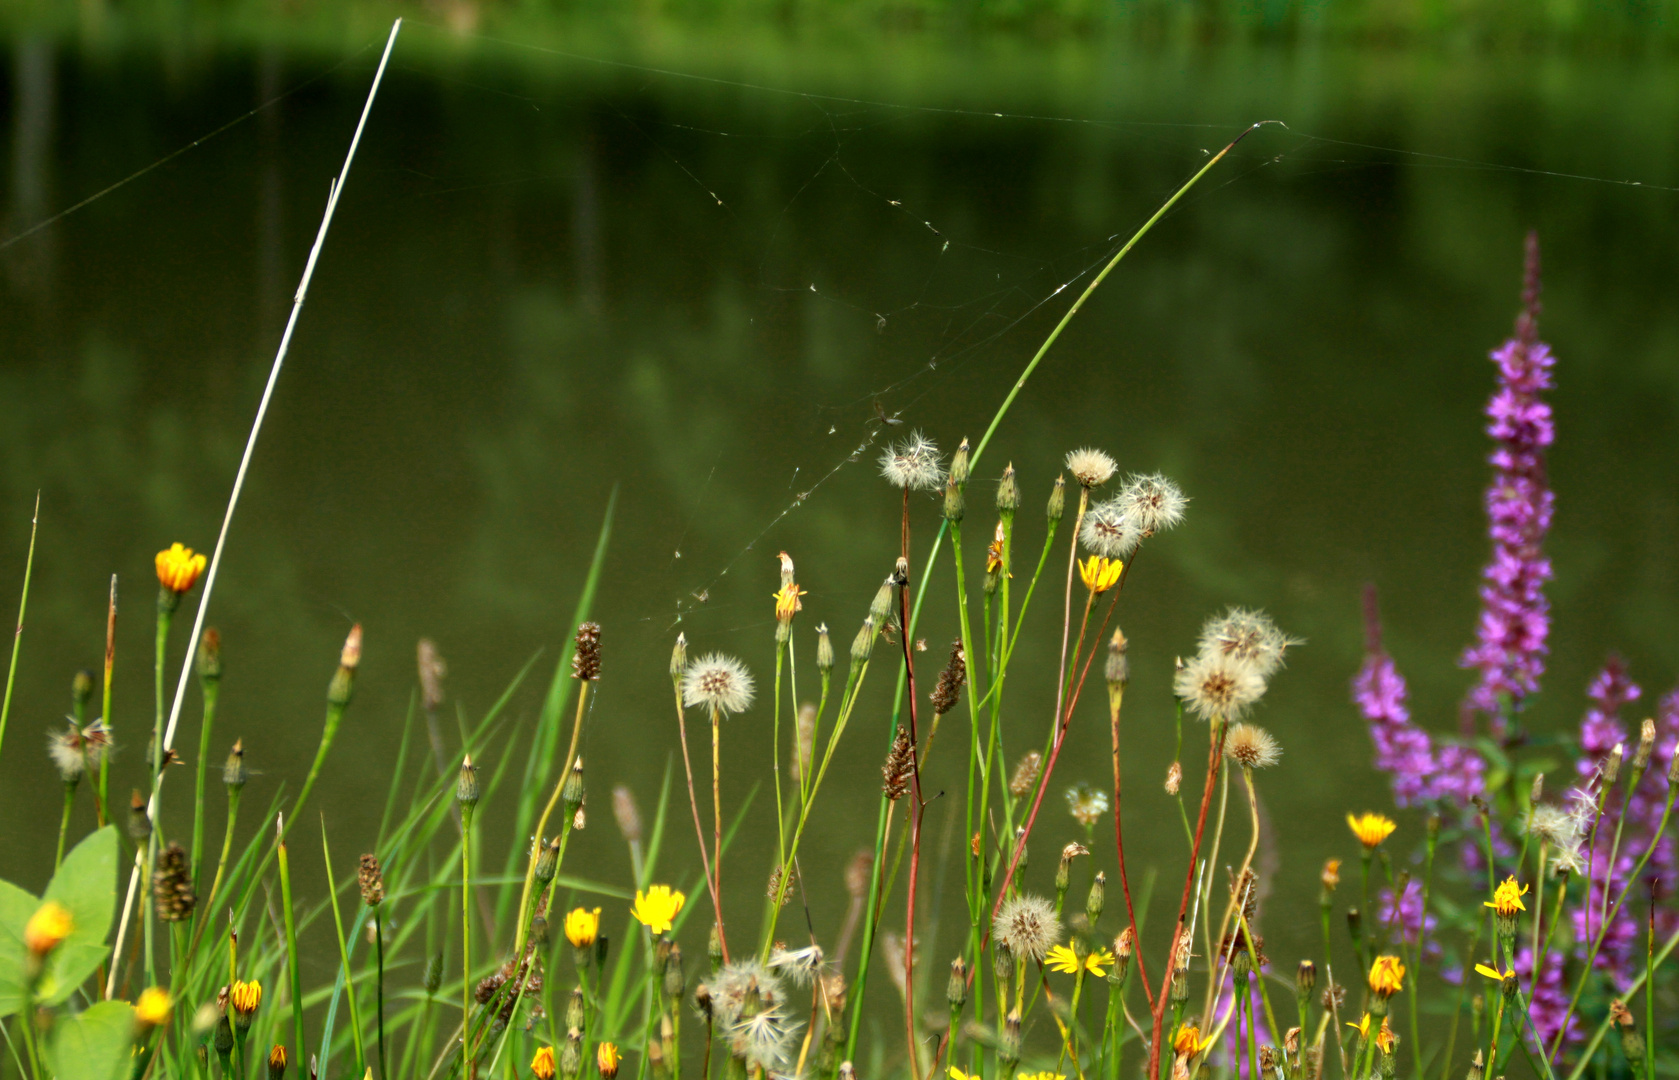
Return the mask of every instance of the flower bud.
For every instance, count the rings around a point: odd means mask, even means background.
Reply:
[[[1484,1059],[1482,1051],[1477,1049],[1467,1074],[1467,1080],[1483,1080],[1484,1074]]]
[[[1064,515],[1065,505],[1065,478],[1058,475],[1052,487],[1052,491],[1047,508],[1047,517],[1050,522],[1059,522]]]
[[[1105,873],[1099,871],[1095,876],[1086,902],[1086,914],[1093,928],[1102,912],[1105,905]]]
[[[244,752],[241,738],[233,744],[224,766],[222,779],[225,786],[235,790],[240,789],[245,785],[248,779],[248,773],[243,760]]]
[[[1541,772],[1534,775],[1530,790],[1530,804],[1538,804],[1541,800],[1543,796],[1545,774]]]
[[[723,960],[723,954],[721,937],[718,925],[714,922],[711,927],[708,942],[708,960],[713,971],[721,967]]]
[[[287,1054],[284,1046],[277,1043],[272,1048],[267,1058],[267,1080],[283,1080],[287,1064]]]
[[[993,944],[993,972],[996,979],[1000,982],[1008,979],[1013,973],[1014,963],[1011,948],[1004,942],[996,940]]]
[[[565,1014],[565,1023],[568,1029],[581,1031],[585,1020],[585,1009],[583,992],[580,986],[573,988],[567,1002]]]
[[[680,632],[673,646],[670,664],[670,674],[674,681],[680,682],[687,666],[687,655],[685,635]]]
[[[828,630],[824,622],[817,627],[818,639],[816,657],[816,664],[819,672],[825,673],[831,670],[834,664],[834,653]]]
[[[428,960],[423,976],[422,984],[427,995],[434,995],[440,987],[443,973],[443,957],[441,953],[437,953]]]
[[[967,483],[970,473],[970,446],[968,438],[963,438],[954,454],[948,470],[948,479],[959,486]]]
[[[78,719],[82,717],[94,691],[94,679],[92,673],[84,669],[77,672],[72,681],[72,704]]]
[[[947,1001],[953,1010],[962,1008],[967,998],[967,966],[962,958],[958,957],[951,962],[949,979],[947,985]]]
[[[1302,1002],[1308,1001],[1316,984],[1316,975],[1315,964],[1310,959],[1303,959],[1297,968],[1296,985],[1297,998]]]
[[[1105,677],[1110,689],[1123,689],[1128,683],[1129,672],[1127,652],[1128,642],[1120,629],[1116,628],[1110,643],[1105,668]]]
[[[204,630],[201,636],[196,656],[196,670],[201,682],[208,683],[218,682],[222,674],[219,631],[212,626]]]
[[[871,615],[865,619],[853,643],[850,653],[853,664],[860,663],[868,659],[874,641],[877,623]]]
[[[469,811],[476,806],[481,796],[477,776],[477,768],[472,763],[469,754],[464,759],[459,771],[456,793],[456,799],[463,809]]]
[[[1640,732],[1640,739],[1635,754],[1633,767],[1636,775],[1641,776],[1648,765],[1653,749],[1656,733],[1655,722],[1650,718],[1645,718],[1642,722]]]
[[[552,881],[556,873],[560,843],[559,837],[555,837],[549,843],[540,845],[534,869],[534,879],[543,886]]]
[[[1011,462],[1005,469],[999,481],[996,498],[996,508],[1006,517],[1012,515],[1019,505],[1020,493],[1017,485],[1015,472]]]
[[[131,800],[128,821],[128,833],[133,840],[140,841],[147,839],[151,832],[151,822],[149,817],[147,799],[137,788],[131,792]]]
[[[963,519],[965,512],[965,503],[962,485],[957,482],[953,473],[947,478],[944,497],[943,510],[944,517],[951,522],[959,522]]]
[[[340,665],[329,686],[328,695],[329,706],[341,709],[347,706],[352,696],[355,676],[362,649],[362,627],[355,623],[348,634],[341,652]]]
[[[575,760],[573,766],[562,787],[561,796],[565,814],[574,815],[578,807],[582,806],[585,796],[585,789],[582,757],[579,755]]]
[[[673,1002],[680,1002],[685,992],[686,985],[680,945],[673,941],[669,945],[664,961],[663,974],[663,989],[667,999]]]
[[[1164,786],[1165,792],[1170,796],[1177,796],[1181,788],[1182,774],[1181,762],[1175,761],[1169,766]]]
[[[870,606],[869,617],[876,625],[882,625],[892,612],[895,595],[898,582],[895,573],[886,578],[879,588]]]
[[[632,790],[627,785],[619,784],[612,789],[612,805],[615,821],[625,841],[632,845],[639,845],[643,838],[643,824]]]
[[[1361,941],[1362,931],[1361,914],[1359,908],[1353,907],[1348,909],[1346,917],[1350,935],[1355,943]]]
[[[1607,789],[1614,786],[1617,780],[1624,753],[1624,745],[1617,742],[1605,759],[1602,766],[1603,788]]]

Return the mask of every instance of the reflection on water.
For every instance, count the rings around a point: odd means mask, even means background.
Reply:
[[[212,618],[225,637],[221,740],[243,735],[258,786],[297,781],[311,751],[342,630],[357,619],[368,634],[358,698],[322,787],[347,851],[377,826],[359,782],[382,786],[413,683],[414,642],[434,637],[449,660],[453,701],[478,713],[536,650],[553,664],[611,491],[620,507],[598,603],[607,660],[586,749],[595,784],[626,779],[649,804],[674,743],[664,671],[672,636],[739,653],[768,679],[777,550],[792,552],[807,589],[801,649],[823,620],[846,642],[897,550],[895,497],[872,473],[881,410],[951,446],[978,433],[1084,273],[1235,128],[1257,117],[1290,121],[1257,135],[1124,263],[1033,377],[978,469],[987,478],[1012,460],[1023,487],[1022,551],[1041,542],[1041,508],[1064,450],[1091,442],[1133,469],[1168,471],[1194,497],[1186,524],[1142,553],[1119,612],[1132,644],[1129,773],[1140,859],[1178,858],[1160,784],[1171,754],[1170,665],[1205,616],[1228,602],[1262,606],[1306,639],[1262,713],[1286,751],[1266,798],[1280,906],[1310,913],[1317,860],[1347,848],[1342,812],[1386,805],[1345,689],[1359,658],[1358,589],[1375,580],[1424,722],[1448,729],[1467,679],[1454,662],[1472,632],[1486,451],[1479,412],[1516,302],[1521,232],[1536,225],[1547,246],[1545,333],[1558,352],[1554,657],[1535,726],[1573,724],[1590,669],[1616,647],[1646,685],[1665,686],[1679,665],[1672,633],[1678,318],[1669,298],[1679,166],[1656,150],[1673,124],[1670,68],[1316,51],[1159,55],[1086,49],[986,64],[936,51],[847,76],[757,72],[753,80],[835,96],[809,97],[497,50],[439,48],[399,51],[338,215],[251,477]],[[1,567],[21,569],[30,502],[42,491],[41,538],[0,800],[5,821],[58,801],[39,746],[75,670],[99,661],[108,574],[120,574],[117,792],[136,782],[150,704],[151,552],[173,540],[209,547],[290,290],[367,82],[365,54],[218,138],[4,252]],[[337,57],[92,51],[27,39],[7,51],[8,235],[330,67]],[[888,705],[880,685],[866,703],[806,849],[807,895],[819,934],[839,922],[843,858],[866,841]],[[1053,700],[1054,604],[1041,601],[1029,619],[1013,695],[1016,752],[1041,735]],[[767,706],[729,723],[731,804],[768,780]],[[1064,780],[1101,779],[1107,743],[1094,711],[1069,745]],[[7,844],[0,874],[39,885],[46,830]],[[617,845],[600,813],[577,857],[617,876]],[[955,632],[948,602],[925,616],[930,659]],[[748,881],[769,840],[767,816],[736,857]],[[1315,933],[1305,917],[1270,930],[1283,956]],[[1043,826],[1046,850],[1083,832],[1058,813]],[[959,791],[959,761],[932,761],[932,783]],[[933,808],[929,835],[947,836],[952,798]],[[931,501],[914,509],[922,542],[938,521]],[[992,515],[978,496],[968,521],[988,532]],[[1556,175],[1642,180],[1641,189]],[[542,688],[516,699],[528,723]]]

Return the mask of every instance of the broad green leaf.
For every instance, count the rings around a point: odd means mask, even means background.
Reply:
[[[131,1049],[135,1023],[133,1006],[126,1001],[114,1000],[97,1003],[78,1015],[61,1015],[55,1023],[46,1044],[48,1060],[57,1080],[125,1080],[131,1068]]]
[[[10,1016],[23,1009],[26,980],[27,951],[23,942],[24,929],[27,922],[40,905],[40,901],[22,889],[0,880],[0,1020]]]
[[[109,951],[106,943],[116,903],[118,847],[115,827],[109,825],[86,837],[69,853],[47,887],[42,900],[56,900],[70,910],[74,924],[70,935],[53,951],[37,988],[37,999],[50,1006],[67,1000],[104,960]]]

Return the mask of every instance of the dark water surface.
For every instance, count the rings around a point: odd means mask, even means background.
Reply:
[[[1482,406],[1516,305],[1522,232],[1539,228],[1547,260],[1543,331],[1558,353],[1554,653],[1531,723],[1542,731],[1576,724],[1593,666],[1620,649],[1653,697],[1678,674],[1675,459],[1679,457],[1679,255],[1679,70],[1651,61],[1318,50],[1193,52],[889,42],[865,57],[810,44],[684,57],[711,82],[474,41],[406,30],[344,196],[252,469],[210,620],[223,631],[226,672],[213,760],[244,737],[258,805],[307,769],[339,643],[352,620],[367,631],[361,682],[320,798],[341,852],[370,845],[414,680],[415,640],[432,636],[448,659],[450,699],[477,716],[538,649],[537,672],[511,709],[528,726],[556,660],[610,493],[618,508],[595,613],[604,628],[605,672],[586,736],[595,815],[574,856],[580,874],[628,880],[604,794],[621,780],[650,807],[675,746],[665,669],[673,635],[739,654],[760,676],[760,706],[727,726],[729,805],[759,783],[760,812],[731,866],[744,921],[770,850],[768,699],[777,550],[791,552],[808,591],[797,637],[807,691],[815,623],[827,621],[843,651],[897,550],[896,496],[875,475],[880,410],[952,446],[982,428],[1089,268],[1244,123],[1286,120],[1253,136],[1122,264],[1034,375],[979,466],[985,478],[1013,461],[1022,485],[1021,560],[1036,556],[1048,488],[1066,449],[1101,445],[1129,469],[1168,472],[1194,499],[1184,525],[1144,549],[1118,611],[1131,641],[1127,819],[1140,860],[1181,881],[1181,832],[1160,784],[1172,753],[1170,672],[1203,618],[1230,602],[1260,606],[1305,639],[1259,712],[1286,752],[1262,782],[1275,887],[1266,930],[1285,966],[1315,939],[1315,870],[1324,855],[1353,855],[1343,813],[1391,806],[1346,691],[1361,654],[1359,588],[1381,586],[1390,640],[1427,726],[1454,728],[1484,540]],[[209,548],[297,275],[378,52],[257,52],[143,42],[15,40],[6,51],[7,237],[309,79],[277,104],[0,255],[0,568],[20,578],[33,497],[42,493],[40,540],[0,786],[0,876],[40,885],[60,795],[42,750],[75,670],[99,664],[108,576],[121,575],[114,792],[137,785],[151,696],[152,553],[174,540]],[[816,932],[830,939],[844,904],[842,861],[872,839],[888,680],[877,677],[838,759],[803,860]],[[1011,680],[1011,757],[1042,736],[1051,706],[1060,603],[1039,592]],[[1100,702],[1077,719],[1028,874],[1047,891],[1054,849],[1083,833],[1059,808],[1064,784],[1107,775]],[[953,736],[930,766],[930,837],[954,849],[962,779]],[[928,684],[955,628],[947,548],[923,628]],[[968,515],[971,557],[993,522],[979,483]],[[918,552],[937,526],[936,504],[917,501]],[[164,831],[191,828],[177,780]],[[684,880],[698,870],[692,842],[672,844]],[[196,692],[180,740],[196,754]]]

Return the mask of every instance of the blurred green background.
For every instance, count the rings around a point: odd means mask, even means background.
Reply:
[[[1120,266],[1031,381],[979,469],[988,478],[1012,460],[1025,490],[1020,549],[1036,554],[1043,503],[1065,450],[1093,443],[1133,470],[1169,472],[1193,498],[1185,525],[1149,545],[1131,577],[1118,616],[1132,642],[1128,818],[1141,861],[1179,874],[1178,826],[1159,785],[1171,757],[1171,660],[1223,604],[1259,605],[1305,639],[1259,713],[1286,749],[1266,784],[1267,937],[1285,965],[1312,948],[1319,861],[1353,852],[1343,813],[1391,806],[1346,689],[1360,659],[1359,590],[1373,580],[1424,725],[1455,729],[1484,537],[1486,358],[1515,315],[1523,233],[1538,228],[1546,259],[1544,333],[1558,354],[1553,657],[1532,726],[1572,728],[1594,667],[1619,649],[1652,700],[1677,674],[1679,321],[1672,285],[1679,242],[1679,80],[1672,3],[1085,3],[379,4],[106,4],[2,4],[5,177],[0,243],[234,120],[222,133],[0,252],[0,583],[20,579],[32,501],[41,492],[40,539],[11,726],[0,754],[0,819],[16,823],[0,851],[0,875],[36,888],[47,877],[59,792],[43,751],[77,669],[99,664],[109,575],[120,575],[116,792],[138,784],[151,703],[152,553],[174,540],[209,548],[294,286],[393,14],[408,16],[280,382],[213,604],[227,665],[214,759],[242,735],[260,803],[307,768],[340,640],[353,619],[368,635],[361,682],[320,800],[341,852],[370,842],[423,635],[449,658],[451,702],[478,714],[535,652],[543,674],[555,663],[610,493],[620,499],[600,597],[606,667],[584,748],[595,794],[578,872],[628,880],[604,795],[623,781],[650,807],[675,744],[664,671],[673,637],[741,654],[768,690],[777,550],[792,553],[808,595],[797,638],[808,674],[816,622],[848,642],[897,549],[896,499],[874,472],[884,412],[952,447],[979,432],[1084,275],[1234,132],[1270,119]],[[845,858],[869,842],[888,707],[884,677],[865,699],[806,849],[805,876],[817,936],[834,934]],[[1011,682],[1016,754],[1047,725],[1058,618],[1040,601]],[[768,702],[728,725],[730,806],[769,781]],[[1090,701],[1054,786],[1105,776],[1106,731]],[[923,628],[929,679],[955,629],[946,560]],[[764,787],[733,880],[757,880],[773,845]],[[1058,808],[1040,826],[1042,852],[1083,834]],[[934,784],[960,791],[955,741],[931,763]],[[949,852],[952,797],[930,811],[931,835]],[[514,699],[519,724],[535,716],[545,674]],[[976,483],[968,523],[982,537],[992,518]],[[189,828],[176,783],[164,831]],[[756,919],[755,890],[740,887],[733,918]],[[914,511],[923,541],[938,522],[930,501]],[[695,872],[692,844],[680,844],[671,868]],[[196,693],[181,744],[196,746]],[[485,826],[496,861],[509,838]]]

